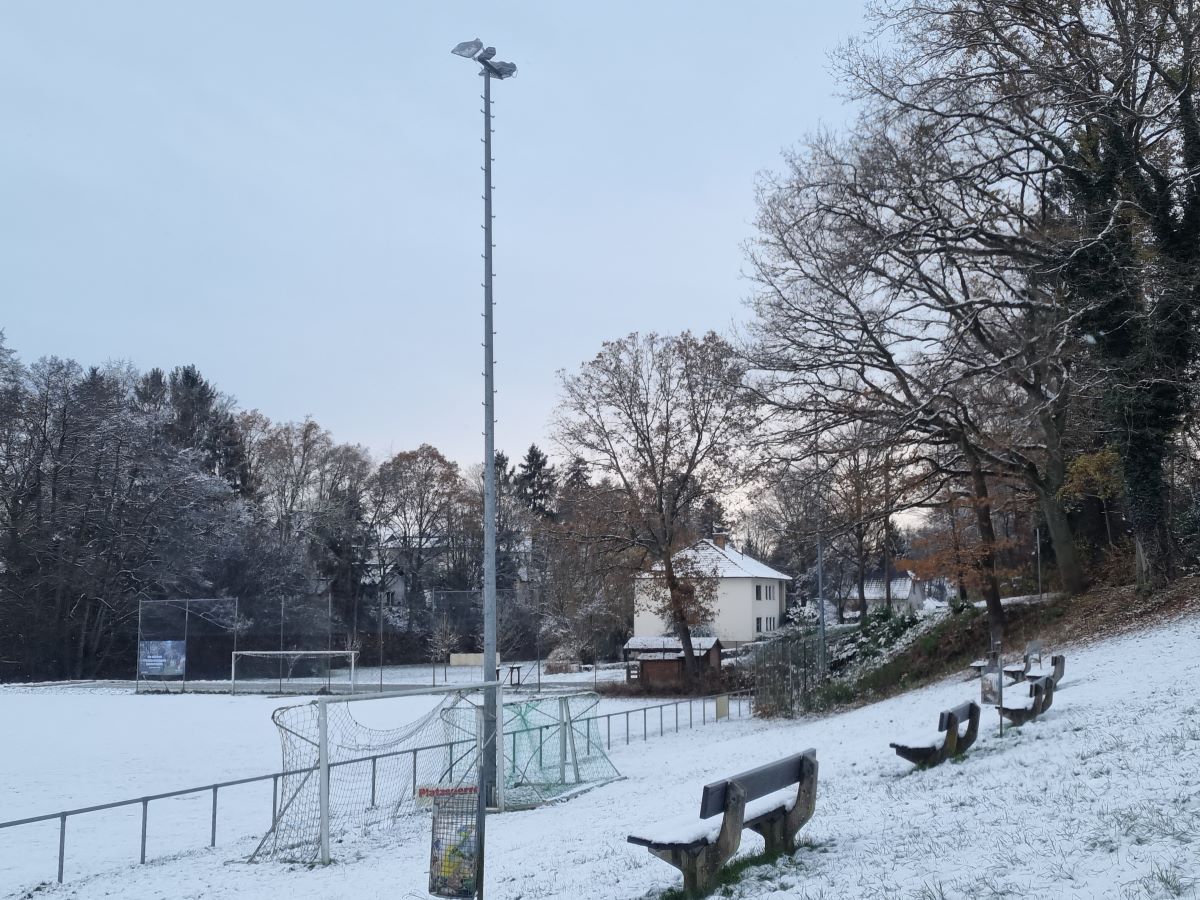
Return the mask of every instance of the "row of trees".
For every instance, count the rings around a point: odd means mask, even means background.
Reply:
[[[862,591],[865,572],[903,554],[916,570],[953,577],[959,593],[977,592],[986,600],[994,637],[1003,632],[1002,584],[1044,548],[1062,590],[1077,593],[1106,568],[1151,590],[1197,561],[1200,486],[1195,443],[1200,247],[1200,9],[1182,0],[892,0],[871,7],[868,32],[833,56],[845,89],[862,111],[850,129],[812,135],[760,184],[758,236],[748,250],[757,284],[753,320],[730,362],[717,365],[652,338],[616,342],[564,384],[569,420],[561,430],[566,445],[612,477],[628,507],[626,539],[652,556],[670,595],[663,607],[687,643],[689,584],[677,584],[670,560],[684,522],[706,492],[746,489],[748,472],[771,472],[752,532],[758,544],[808,580],[815,534],[824,533],[838,562]],[[894,517],[907,514],[917,532],[899,541]]]
[[[887,456],[902,504],[938,508],[957,535],[957,510],[974,516],[969,552],[957,553],[958,563],[975,573],[997,631],[1003,624],[999,584],[1004,543],[995,531],[998,491],[1009,503],[1035,505],[1065,591],[1081,591],[1095,569],[1084,540],[1099,515],[1109,544],[1128,535],[1138,581],[1145,589],[1162,583],[1195,559],[1195,379],[1200,233],[1200,126],[1195,105],[1199,12],[1190,4],[1168,0],[938,0],[917,4],[899,0],[872,8],[872,31],[834,56],[844,85],[863,111],[855,126],[842,133],[812,135],[760,189],[759,234],[750,254],[759,286],[748,349],[762,401],[775,412],[773,436],[781,456],[826,457],[832,466],[861,453]]]
[[[450,643],[434,596],[476,600],[482,572],[482,488],[478,469],[464,471],[429,444],[375,463],[363,447],[338,443],[317,422],[273,423],[257,411],[242,411],[191,366],[142,374],[123,364],[85,369],[73,361],[50,358],[25,366],[0,338],[0,678],[39,678],[130,674],[137,635],[139,600],[238,596],[241,619],[219,626],[237,630],[242,648],[287,649],[362,646],[385,629],[392,658],[423,659],[436,635],[447,649],[471,649],[473,634],[461,633]],[[588,472],[577,465],[560,480],[545,454],[533,445],[518,466],[498,453],[500,582],[506,598],[504,640],[512,652],[534,646],[541,628],[547,647],[569,643],[575,654],[596,652],[599,637],[619,636],[630,616],[631,588],[628,570],[576,537],[593,533]]]

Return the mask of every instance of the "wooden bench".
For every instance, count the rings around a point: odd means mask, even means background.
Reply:
[[[928,744],[915,742],[910,744],[893,742],[889,746],[895,749],[897,755],[922,768],[934,766],[953,756],[965,753],[977,738],[981,710],[978,704],[969,701],[949,710],[941,711],[937,731],[946,733],[943,740],[931,739]],[[967,726],[966,731],[960,734],[959,729],[965,722]]]
[[[1027,681],[1028,693],[1023,695],[1019,690],[1013,691],[1014,696],[1010,697],[1007,691],[999,710],[1001,715],[1015,725],[1022,725],[1040,715],[1052,706],[1055,687],[1055,682],[1051,676],[1043,676]]]
[[[750,828],[764,837],[768,854],[791,853],[796,849],[795,836],[814,813],[818,770],[815,749],[706,785],[703,789],[699,821],[689,819],[651,832],[645,831],[627,836],[628,843],[647,847],[651,853],[679,869],[683,875],[685,895],[697,898],[712,890],[721,867],[739,850],[743,828]],[[779,791],[797,785],[796,794],[780,796]]]
[[[1065,673],[1065,656],[1061,655],[1053,655],[1050,660],[1051,665],[1050,669],[1040,666],[1036,668],[1031,667],[1026,674],[1026,680],[1031,680],[1041,677],[1048,677],[1052,679],[1056,688]]]
[[[1042,655],[1043,645],[1041,641],[1029,641],[1026,646],[1021,663],[1011,664],[1003,667],[1004,674],[1016,681],[1021,681],[1026,679],[1031,668],[1035,665],[1040,668],[1042,664]]]

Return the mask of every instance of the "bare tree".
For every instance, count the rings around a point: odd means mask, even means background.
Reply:
[[[1166,466],[1170,444],[1188,411],[1190,371],[1200,346],[1194,324],[1200,301],[1200,114],[1196,107],[1200,10],[1189,0],[933,0],[918,4],[891,2],[874,7],[873,21],[881,41],[850,44],[839,57],[847,82],[880,128],[936,144],[940,164],[925,167],[922,178],[939,186],[938,194],[970,212],[956,233],[942,232],[962,250],[1023,273],[1030,298],[1052,291],[1067,309],[1071,332],[1085,341],[1078,357],[1092,360],[1102,377],[1107,436],[1121,454],[1126,504],[1137,546],[1139,580],[1145,587],[1171,575],[1174,560],[1168,532]],[[945,204],[893,208],[899,217],[942,215]]]
[[[705,497],[719,496],[743,484],[749,471],[746,448],[756,419],[742,387],[743,369],[730,344],[712,332],[698,338],[686,331],[678,336],[638,335],[604,343],[600,353],[572,375],[560,374],[563,401],[556,419],[557,438],[569,458],[579,457],[595,472],[611,480],[605,500],[612,506],[612,521],[622,523],[605,538],[624,547],[638,548],[661,575],[664,588],[660,611],[675,630],[684,649],[685,670],[690,679],[695,671],[690,624],[705,617],[704,598],[697,593],[697,583],[676,569],[676,555],[692,541],[694,516]]]
[[[417,626],[418,604],[421,599],[428,565],[441,551],[451,504],[459,488],[459,468],[431,445],[423,444],[415,450],[398,453],[379,466],[372,490],[382,495],[378,507],[384,515],[379,526],[387,532],[387,544],[407,575],[409,591],[407,628],[410,632]]]

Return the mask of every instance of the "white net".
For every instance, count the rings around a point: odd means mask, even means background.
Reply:
[[[477,709],[483,695],[457,691],[431,696],[376,698],[363,702],[325,700],[329,775],[328,827],[330,835],[390,826],[422,809],[430,789],[477,785]],[[281,778],[275,823],[251,858],[273,857],[309,863],[320,859],[321,842],[320,753],[320,700],[276,709],[272,716],[281,736],[285,777]],[[471,710],[459,726],[441,715],[461,703]],[[397,727],[378,727],[388,721],[405,723]]]
[[[354,701],[324,700],[277,709],[272,716],[282,739],[284,775],[281,779],[275,823],[252,856],[313,863],[321,858],[320,741],[320,703],[325,703],[329,772],[329,835],[333,836],[390,827],[428,811],[434,797],[460,790],[472,794],[477,784],[483,695],[476,687],[444,693]],[[599,730],[589,717],[599,699],[593,693],[525,699],[504,703],[502,742],[504,747],[503,802],[506,808],[532,807],[621,777],[604,752]],[[405,721],[398,727],[379,727],[388,722]]]

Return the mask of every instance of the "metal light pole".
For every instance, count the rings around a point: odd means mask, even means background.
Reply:
[[[486,682],[494,680],[496,673],[496,496],[494,430],[493,312],[491,136],[492,132],[491,83],[493,78],[502,80],[516,75],[515,64],[493,60],[496,51],[476,39],[458,44],[451,53],[478,62],[484,82],[483,102],[484,186],[484,282],[484,510],[484,573],[483,577],[484,649],[483,669]],[[484,758],[480,802],[481,814],[477,818],[478,838],[482,847],[485,822],[482,810],[487,802],[492,801],[496,785],[497,689],[489,688],[485,693],[483,720],[483,738]],[[477,876],[477,896],[483,897],[483,866],[480,852]]]
[[[1043,595],[1042,580],[1041,552],[1040,543],[1040,525],[1035,530],[1035,547],[1037,566],[1037,578],[1039,601]]]

